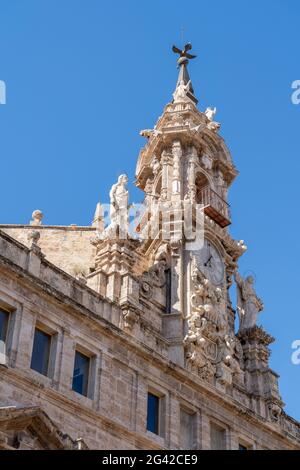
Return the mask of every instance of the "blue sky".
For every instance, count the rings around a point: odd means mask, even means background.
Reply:
[[[195,1],[153,0],[149,1],[51,0],[0,0],[0,79],[5,81],[7,89],[7,105],[0,105],[1,204],[0,209],[0,223],[28,223],[32,210],[43,209],[46,224],[67,224],[90,225],[97,200],[107,201],[109,188],[119,174],[125,172],[130,176],[131,200],[138,201],[142,196],[133,185],[136,160],[144,141],[139,135],[139,129],[153,127],[165,104],[171,100],[177,76],[176,59],[170,49],[173,43],[180,45],[182,28],[184,42],[191,41],[198,56],[189,67],[200,109],[215,105],[218,110],[217,118],[222,124],[221,134],[230,148],[235,163],[240,172],[230,192],[233,220],[230,233],[236,238],[245,240],[248,250],[240,262],[240,272],[255,271],[258,294],[264,299],[265,309],[261,316],[261,324],[278,339],[272,347],[271,365],[281,376],[280,385],[287,412],[300,419],[299,395],[300,367],[291,363],[291,342],[300,338],[299,288],[299,179],[300,107],[291,103],[291,83],[300,78],[299,61],[299,36],[300,2],[296,0],[233,0]]]

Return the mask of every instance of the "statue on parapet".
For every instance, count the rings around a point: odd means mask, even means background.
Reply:
[[[118,228],[119,230],[119,234],[122,233],[126,239],[128,231],[128,201],[129,197],[127,188],[128,178],[126,174],[123,174],[118,177],[117,183],[113,184],[110,191],[110,224],[106,231],[114,230]]]

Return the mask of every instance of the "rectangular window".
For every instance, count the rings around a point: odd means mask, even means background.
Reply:
[[[226,448],[226,430],[220,427],[215,424],[211,423],[210,433],[211,439],[211,450],[225,450]]]
[[[0,310],[0,341],[2,341],[5,343],[7,335],[8,325],[9,317],[9,313],[1,309]]]
[[[185,410],[181,408],[180,411],[180,448],[184,450],[191,450],[195,448],[196,444],[196,414]]]
[[[51,335],[48,334],[37,328],[35,329],[31,363],[31,369],[36,371],[43,375],[47,376],[48,374],[50,353],[51,341]]]
[[[159,433],[159,427],[160,399],[159,397],[149,392],[148,393],[147,415],[147,430],[158,435]]]
[[[73,376],[72,385],[72,390],[82,395],[87,396],[88,394],[88,387],[90,367],[90,358],[78,351],[75,351],[75,356]]]

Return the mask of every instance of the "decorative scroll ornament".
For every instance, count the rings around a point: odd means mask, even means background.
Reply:
[[[221,301],[222,293],[221,289],[214,287],[210,282],[197,267],[195,258],[193,258],[191,271],[192,291],[190,302],[191,313],[188,315],[187,320],[188,331],[184,339],[184,344],[186,352],[186,358],[187,362],[191,367],[202,368],[217,361],[218,357],[218,351],[217,342],[215,341],[216,327],[219,321],[218,316],[218,303]]]
[[[231,384],[233,376],[238,382],[243,383],[244,375],[241,366],[243,359],[243,351],[239,339],[234,335],[228,334],[228,326],[225,315],[225,309],[222,290],[211,283],[198,268],[195,259],[193,257],[191,267],[191,277],[192,291],[190,299],[190,313],[187,318],[187,333],[183,341],[185,349],[187,365],[194,371],[206,380],[211,380],[215,376],[217,380],[224,384]]]
[[[164,242],[158,249],[155,256],[153,266],[146,272],[143,275],[140,282],[140,294],[144,297],[148,298],[152,297],[153,288],[163,288],[166,283],[166,270],[168,266],[169,250],[168,244]]]

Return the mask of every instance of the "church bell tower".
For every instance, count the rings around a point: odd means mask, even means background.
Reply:
[[[96,249],[95,268],[88,278],[88,284],[122,306],[124,313],[122,327],[135,337],[144,338],[173,363],[189,370],[191,374],[211,384],[224,393],[233,396],[241,392],[251,396],[253,410],[274,421],[278,420],[283,406],[278,390],[277,376],[268,366],[269,351],[268,346],[273,340],[257,323],[258,315],[263,310],[263,304],[256,294],[251,277],[244,279],[238,272],[238,259],[246,249],[244,242],[234,240],[230,234],[231,215],[228,200],[228,190],[238,173],[223,138],[219,135],[220,123],[215,120],[216,108],[198,109],[198,103],[188,70],[189,61],[197,56],[190,54],[191,44],[186,44],[182,50],[173,45],[173,52],[179,55],[177,62],[179,73],[172,101],[166,105],[154,128],[140,131],[146,142],[139,155],[136,170],[136,184],[145,194],[144,208],[138,224],[136,236],[120,237],[120,220],[125,218],[121,213],[127,203],[126,178],[112,187],[111,198],[118,194],[119,199],[111,200],[114,221],[93,239]],[[232,304],[228,290],[235,281],[238,294],[236,309]],[[239,320],[238,332],[234,329],[236,316]]]

